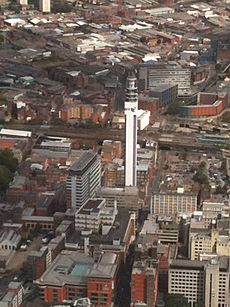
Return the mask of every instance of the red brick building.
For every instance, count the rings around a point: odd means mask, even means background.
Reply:
[[[198,117],[215,116],[219,114],[224,110],[227,105],[228,100],[228,96],[226,93],[224,94],[206,93],[202,93],[204,92],[198,94],[197,105],[193,106],[184,106],[180,108],[180,114],[185,116],[192,117]]]
[[[142,302],[147,304],[147,306],[155,307],[156,305],[158,290],[158,275],[157,266],[156,262],[151,259],[145,259],[147,260],[138,261],[134,262],[131,278],[131,306],[134,306],[135,302]]]
[[[35,282],[40,289],[43,300],[48,303],[61,303],[65,300],[72,300],[77,298],[88,297],[91,301],[93,306],[97,307],[106,306],[112,306],[114,292],[116,288],[117,278],[117,272],[119,268],[119,257],[113,253],[105,253],[99,256],[99,258],[97,262],[91,257],[83,253],[66,251],[62,251],[47,269],[45,273]]]

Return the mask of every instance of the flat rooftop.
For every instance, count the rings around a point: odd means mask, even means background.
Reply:
[[[26,137],[30,138],[32,136],[32,132],[30,131],[19,130],[9,129],[5,129],[3,127],[0,131],[0,135],[10,136],[17,137]]]
[[[130,214],[128,208],[119,207],[118,212],[118,213],[115,220],[114,225],[106,235],[103,235],[99,233],[93,233],[89,235],[89,238],[90,244],[99,244],[114,247],[113,242],[113,240],[120,240],[120,244],[122,245],[124,240],[130,218]],[[67,239],[68,243],[72,243],[77,244],[77,243],[81,246],[85,245],[84,244],[84,237],[81,233],[81,231],[75,231],[71,237],[71,238]]]
[[[97,157],[97,153],[90,151],[86,151],[88,152],[83,152],[79,159],[70,167],[70,175],[73,174],[80,174],[86,170],[96,159]]]
[[[99,210],[98,208],[102,203],[103,202],[106,200],[102,198],[99,199],[89,199],[86,204],[79,209],[78,214],[89,214],[93,211],[94,212]]]
[[[218,256],[210,261],[206,261],[190,260],[176,259],[171,261],[170,268],[175,269],[183,270],[184,269],[200,270],[204,270],[205,266],[213,265],[217,265],[218,264],[220,268],[220,270],[227,270],[229,266],[229,260],[227,256],[222,256],[218,257]]]
[[[117,256],[113,253],[107,253],[103,254],[98,262],[95,262],[93,258],[83,253],[78,252],[74,251],[69,251],[63,250],[57,257],[53,262],[47,269],[40,279],[36,280],[36,283],[40,285],[63,286],[66,284],[70,285],[74,285],[87,286],[87,281],[88,277],[103,278],[113,278],[116,271],[117,266],[116,262]]]

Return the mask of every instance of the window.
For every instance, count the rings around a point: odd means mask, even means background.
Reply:
[[[97,304],[98,302],[98,294],[96,293],[91,293],[91,299],[90,297],[92,304]]]
[[[100,296],[100,300],[101,304],[107,304],[108,296],[107,294],[101,294]]]
[[[58,300],[58,289],[53,289],[53,301],[57,302]]]

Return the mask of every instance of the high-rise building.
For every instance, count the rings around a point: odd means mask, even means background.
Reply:
[[[67,192],[67,203],[68,207],[70,207],[78,209],[87,202],[90,198],[94,197],[97,189],[100,185],[101,179],[101,165],[100,160],[98,154],[91,151],[85,151],[80,157],[70,168],[66,186]]]
[[[186,297],[191,305],[195,307],[195,303],[201,306],[208,307],[220,307],[229,306],[229,258],[225,256],[213,258],[210,262],[204,261],[196,261],[177,259],[171,262],[169,270],[168,289],[168,293],[173,294],[180,294]]]
[[[51,7],[50,0],[39,0],[39,10],[44,13],[50,13],[51,9]]]
[[[137,116],[138,104],[137,81],[135,77],[129,77],[127,81],[126,95],[125,108],[125,186],[136,186],[137,182],[136,167],[137,169]]]

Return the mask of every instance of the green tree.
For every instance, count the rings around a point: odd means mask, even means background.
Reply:
[[[0,165],[4,166],[12,173],[14,173],[16,171],[18,164],[18,162],[16,158],[14,158],[13,152],[9,150],[5,149],[7,150],[4,150],[0,151]]]
[[[14,158],[13,153],[12,151],[8,150],[4,150],[0,151],[0,196],[4,196],[5,192],[8,187],[9,184],[12,180],[14,176],[14,172],[16,171],[18,164],[18,163],[17,159]]]
[[[177,294],[168,294],[166,297],[166,307],[190,307],[190,305],[187,299],[187,297],[186,299],[183,295]]]
[[[4,165],[0,165],[0,192],[5,192],[5,191],[7,188],[11,180],[12,180],[13,176],[9,169]]]
[[[202,161],[199,166],[199,168],[204,170],[205,168],[206,170],[206,166],[207,166],[205,161]]]
[[[208,178],[206,168],[206,164],[203,160],[195,171],[195,173],[193,177],[193,179],[194,181],[199,183],[200,184],[207,184],[208,182]]]

